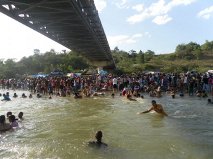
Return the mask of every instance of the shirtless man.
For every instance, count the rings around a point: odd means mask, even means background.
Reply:
[[[163,115],[168,116],[168,115],[163,109],[162,105],[158,104],[157,104],[155,100],[152,100],[152,107],[148,110],[143,112],[137,113],[140,114],[147,113],[153,110],[158,113]]]

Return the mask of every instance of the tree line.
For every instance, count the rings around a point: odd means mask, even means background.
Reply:
[[[116,66],[116,70],[113,71],[116,73],[136,73],[146,71],[176,72],[185,72],[191,70],[195,70],[199,72],[204,72],[210,69],[213,69],[213,65],[212,61],[213,57],[213,41],[207,41],[201,45],[194,42],[191,42],[187,44],[181,44],[177,45],[174,53],[156,55],[154,51],[148,50],[144,52],[140,50],[139,52],[132,50],[128,52],[121,50],[116,46],[112,51],[112,55],[114,59]],[[52,49],[42,54],[38,49],[34,49],[34,54],[28,57],[23,57],[20,61],[15,61],[15,59],[0,59],[0,78],[11,78],[20,77],[26,75],[36,74],[40,72],[49,73],[55,69],[61,69],[64,73],[73,72],[78,72],[83,70],[87,70],[91,68],[95,68],[89,61],[77,53],[72,51],[68,52],[58,53]]]
[[[136,50],[131,50],[127,52],[120,50],[116,46],[112,52],[117,67],[119,70],[119,72],[124,72],[128,73],[135,72],[150,71],[173,72],[185,72],[193,70],[195,70],[199,72],[204,72],[210,69],[213,69],[213,41],[206,41],[205,43],[201,45],[194,42],[190,42],[187,44],[181,44],[177,45],[177,46],[174,53],[172,53],[156,55],[154,51],[148,50],[144,52],[140,50],[139,52],[134,51]]]

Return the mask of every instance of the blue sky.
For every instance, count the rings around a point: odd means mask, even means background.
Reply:
[[[169,53],[174,52],[177,45],[183,43],[187,43],[191,41],[203,44],[206,40],[213,41],[213,0],[94,0],[107,37],[111,50],[116,46],[121,50],[128,51],[132,49],[138,51],[140,50],[145,51],[149,49],[154,51],[156,54]],[[0,15],[0,58],[14,58],[19,59],[24,56],[28,56],[33,54],[33,49],[40,49],[42,53],[49,50],[52,48],[59,52],[65,48],[30,29],[1,14]]]

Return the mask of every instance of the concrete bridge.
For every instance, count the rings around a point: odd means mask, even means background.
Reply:
[[[94,64],[98,66],[113,68],[115,67],[108,42],[97,11],[93,0],[0,0],[0,12],[16,20],[40,33],[68,48],[79,53],[88,59]]]

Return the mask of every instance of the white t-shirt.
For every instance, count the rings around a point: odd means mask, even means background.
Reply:
[[[113,78],[113,85],[116,84],[116,86],[118,82],[116,78]]]

